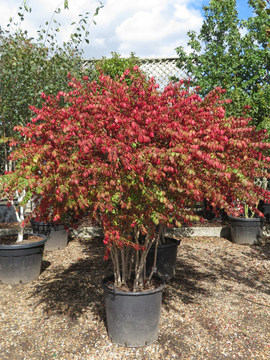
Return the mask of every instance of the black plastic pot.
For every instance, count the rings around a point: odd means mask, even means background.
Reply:
[[[265,201],[260,200],[259,202],[258,209],[264,214],[266,221],[269,221],[270,219],[270,202],[268,203],[263,202]]]
[[[40,241],[32,243],[8,245],[0,245],[0,283],[4,284],[13,285],[27,283],[39,277],[41,271],[42,259],[46,237],[42,235],[36,234],[28,234],[31,235],[36,235],[40,237]],[[23,235],[27,237],[27,234]]]
[[[173,238],[165,237],[166,244],[158,246],[157,251],[157,259],[155,273],[166,280],[172,279],[175,275],[175,272],[177,256],[177,248],[180,244],[180,240],[175,239]],[[149,275],[152,269],[154,262],[155,247],[152,246],[147,256],[146,263],[146,273]]]
[[[231,227],[231,238],[233,243],[240,244],[245,244],[256,245],[261,243],[263,224],[263,218],[238,218],[229,216],[229,219]]]
[[[1,203],[3,204],[0,203],[0,223],[7,223],[18,222],[15,212],[15,210],[13,206],[9,206],[9,207],[5,204]]]
[[[68,243],[68,232],[65,230],[64,225],[51,223],[37,222],[32,219],[30,221],[34,233],[45,235],[47,239],[47,241],[45,245],[45,250],[47,251],[51,251],[60,250],[66,247]]]
[[[212,221],[223,220],[227,220],[228,217],[224,209],[217,208],[217,210],[218,211],[214,212],[213,208],[210,204],[205,198],[203,201],[203,217],[208,220]]]
[[[104,290],[107,322],[108,330],[108,335],[113,343],[127,347],[141,347],[149,345],[157,340],[158,336],[160,315],[162,298],[162,291],[165,285],[163,284],[159,287],[157,289],[144,292],[126,292],[117,290],[113,285],[106,285],[109,280],[114,280],[114,275],[103,279],[101,283]]]

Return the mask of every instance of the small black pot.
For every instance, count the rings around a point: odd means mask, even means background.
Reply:
[[[217,213],[214,212],[213,208],[205,198],[203,201],[203,217],[208,220],[212,221],[223,220],[227,220],[228,217],[224,209],[217,208]]]
[[[263,218],[240,218],[229,216],[229,219],[231,227],[231,234],[232,242],[238,244],[242,244],[257,245],[261,243],[263,224]]]
[[[40,275],[41,271],[42,259],[46,237],[42,235],[36,234],[28,234],[31,235],[36,235],[40,237],[40,241],[32,243],[8,245],[0,245],[0,283],[4,284],[13,285],[24,283],[27,283],[35,279]],[[23,235],[27,237],[27,234]]]
[[[177,256],[177,248],[180,244],[180,240],[178,240],[173,238],[165,237],[166,244],[157,246],[157,259],[155,273],[166,280],[172,279],[175,275],[175,272]],[[149,251],[146,261],[146,272],[148,276],[152,269],[154,262],[155,247],[153,245]]]
[[[109,280],[114,280],[114,276],[110,276],[103,279],[101,283],[104,290],[106,314],[108,329],[108,335],[113,343],[127,347],[141,347],[149,345],[157,340],[158,336],[160,315],[162,298],[162,291],[165,285],[163,284],[159,287],[157,289],[144,292],[127,292],[116,290],[115,285],[106,285]]]
[[[30,221],[34,233],[45,235],[47,239],[47,241],[45,245],[45,251],[51,251],[60,250],[66,247],[68,243],[68,232],[65,230],[64,225],[51,223],[37,222],[32,219]]]

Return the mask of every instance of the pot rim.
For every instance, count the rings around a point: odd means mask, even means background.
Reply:
[[[176,239],[169,236],[166,236],[163,238],[168,239],[169,239],[173,241],[173,243],[167,244],[158,245],[159,248],[164,247],[169,248],[167,247],[172,247],[179,246],[181,242],[182,239]]]
[[[164,279],[156,275],[153,275],[153,277],[155,277],[161,280],[162,284],[158,288],[151,290],[139,292],[130,292],[132,291],[127,292],[119,290],[116,289],[114,284],[108,286],[106,282],[109,280],[114,280],[114,275],[110,275],[105,277],[101,280],[101,285],[104,290],[106,289],[109,292],[113,293],[114,295],[127,296],[142,296],[146,295],[153,294],[163,291],[164,287],[165,287],[165,283]]]
[[[168,239],[169,239],[173,241],[173,243],[158,245],[158,248],[164,247],[169,248],[167,247],[172,247],[179,246],[182,240],[183,239],[176,239],[170,236],[166,236],[163,238]],[[154,248],[156,246],[153,244],[150,249]]]
[[[264,221],[265,218],[261,217],[255,218],[248,218],[238,217],[234,217],[230,215],[227,217],[231,220],[246,222],[260,222]]]
[[[42,237],[42,240],[36,242],[23,244],[19,243],[10,245],[4,245],[0,244],[0,250],[10,250],[14,249],[15,250],[20,249],[24,249],[29,248],[38,247],[44,244],[47,240],[46,236],[42,235],[43,234],[29,233],[24,233],[26,234],[33,235],[37,236]],[[10,234],[13,235],[17,235],[15,234]]]

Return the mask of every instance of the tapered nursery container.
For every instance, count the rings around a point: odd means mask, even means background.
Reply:
[[[45,250],[48,251],[52,251],[64,249],[67,246],[68,242],[68,233],[66,229],[65,231],[64,225],[51,223],[37,222],[32,219],[31,220],[31,225],[34,233],[46,235],[47,241],[45,245]]]
[[[233,217],[229,216],[229,219],[231,227],[231,238],[233,243],[239,244],[243,244],[256,245],[261,243],[262,234],[263,226],[263,218],[241,218]]]
[[[104,290],[106,312],[108,331],[108,335],[112,342],[127,347],[141,347],[149,345],[157,340],[158,336],[160,315],[161,307],[163,284],[156,289],[143,292],[127,292],[117,290],[114,285],[107,285],[108,281],[113,281],[115,277],[112,276],[102,279],[102,286]]]
[[[166,280],[168,280],[174,277],[175,273],[177,257],[177,249],[180,244],[180,240],[168,237],[165,237],[165,244],[157,246],[157,260],[156,264],[155,273]],[[148,275],[151,272],[154,262],[155,247],[153,245],[148,252],[146,263],[146,271]]]
[[[44,235],[36,234],[29,234],[29,235],[38,236],[41,240],[30,243],[18,243],[10,245],[0,245],[0,283],[4,284],[13,285],[27,283],[36,279],[40,275],[41,271],[42,259],[46,238]],[[28,234],[25,234],[24,237],[28,236]]]

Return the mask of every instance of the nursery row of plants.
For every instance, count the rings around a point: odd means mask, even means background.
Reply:
[[[7,107],[12,98],[2,107],[2,124],[5,129],[14,127],[14,133],[4,133],[4,141],[10,134],[9,145],[11,152],[8,158],[16,167],[1,176],[1,198],[8,198],[8,205],[13,205],[20,210],[18,217],[21,230],[17,240],[0,239],[1,265],[0,280],[4,283],[24,283],[37,277],[40,271],[46,237],[34,234],[37,238],[23,240],[23,230],[30,218],[24,218],[23,210],[31,198],[35,204],[32,225],[38,227],[40,223],[60,225],[70,228],[87,213],[94,220],[99,220],[103,227],[105,252],[103,260],[112,260],[114,272],[111,277],[103,280],[109,336],[116,343],[127,346],[143,346],[151,343],[157,339],[161,298],[165,280],[173,276],[173,270],[169,275],[162,271],[156,274],[160,260],[159,247],[165,245],[177,247],[177,242],[164,236],[164,229],[168,227],[179,227],[184,223],[203,220],[194,212],[194,204],[206,199],[214,209],[223,209],[234,220],[253,214],[256,225],[251,238],[244,239],[243,243],[259,243],[262,214],[258,207],[258,202],[270,203],[270,191],[258,184],[254,179],[270,179],[270,155],[267,129],[259,129],[247,112],[251,105],[245,105],[240,114],[231,114],[225,107],[233,102],[221,87],[214,87],[200,97],[201,88],[187,81],[181,80],[168,84],[163,91],[159,91],[159,85],[140,71],[134,55],[124,61],[116,53],[110,61],[104,59],[98,64],[95,74],[86,74],[79,68],[77,73],[69,62],[62,69],[62,60],[57,57],[59,53],[67,55],[70,48],[68,43],[63,50],[56,46],[41,68],[38,60],[35,72],[61,69],[51,88],[39,83],[21,86],[26,91],[22,107]],[[20,32],[13,35],[9,33],[2,37],[4,43],[33,59],[48,48],[38,47],[31,53],[34,43]],[[32,259],[33,272],[24,264],[27,257]],[[10,57],[3,57],[1,52],[1,60],[5,64]],[[72,62],[78,60],[77,55],[70,58]],[[5,99],[4,92],[1,87],[1,97]],[[18,87],[23,80],[14,82]],[[209,8],[218,2],[212,1]],[[20,64],[25,64],[26,56]]]

